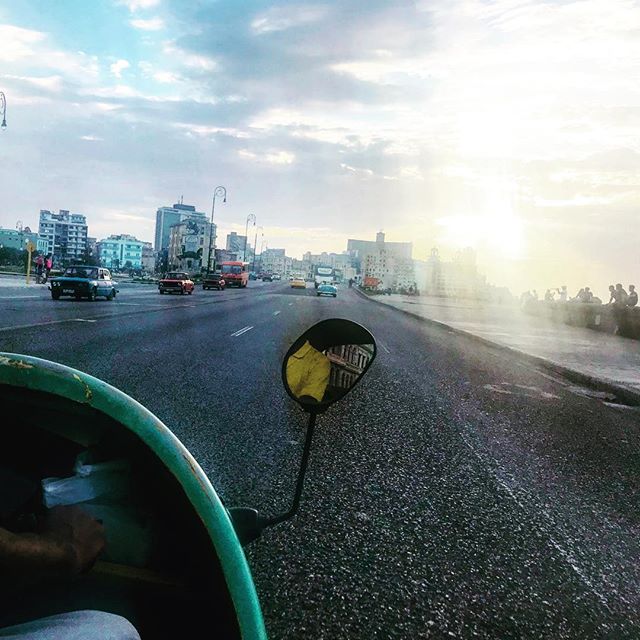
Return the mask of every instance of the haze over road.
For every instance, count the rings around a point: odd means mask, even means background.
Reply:
[[[291,290],[287,283],[251,282],[248,290],[202,291],[199,287],[193,296],[159,296],[151,286],[123,286],[115,301],[52,301],[46,288],[0,289],[0,350],[43,357],[83,370],[120,388],[154,412],[190,449],[228,505],[252,506],[269,515],[287,509],[292,496],[306,418],[286,395],[281,382],[281,359],[291,342],[315,321],[330,317],[348,318],[365,325],[378,340],[378,356],[366,377],[347,398],[319,418],[300,514],[270,530],[246,549],[271,638],[567,638],[640,637],[640,614],[638,510],[638,414],[635,408],[605,404],[572,384],[505,353],[365,300],[353,290],[341,290],[337,298],[317,298],[313,289]]]

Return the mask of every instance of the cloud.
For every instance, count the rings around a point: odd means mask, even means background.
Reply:
[[[154,8],[160,4],[160,0],[117,0],[115,5],[126,6],[132,14],[133,13],[142,10]]]
[[[295,160],[295,155],[286,151],[272,151],[259,153],[244,149],[238,150],[238,155],[243,159],[265,164],[282,165],[291,165]]]
[[[215,71],[218,67],[218,62],[212,57],[200,54],[195,54],[175,45],[175,41],[168,41],[164,43],[163,50],[165,54],[169,56],[174,63],[179,64],[183,66],[202,71]]]
[[[130,63],[124,59],[119,59],[114,63],[110,65],[110,70],[113,75],[118,79],[122,77],[122,71],[130,67]]]
[[[158,17],[146,19],[133,19],[129,21],[130,25],[137,29],[145,31],[158,31],[164,29],[165,24],[162,18]]]
[[[12,62],[35,55],[36,46],[44,41],[47,36],[43,33],[38,31],[21,28],[13,25],[5,24],[0,24],[0,42],[3,44],[0,47],[0,61]]]
[[[165,71],[158,71],[153,74],[153,77],[157,82],[165,84],[173,84],[179,82],[180,78],[175,74],[171,72]]]
[[[61,91],[63,85],[63,81],[62,77],[58,75],[43,77],[35,77],[11,75],[7,74],[3,78],[21,81],[35,87],[55,92]]]
[[[328,7],[320,5],[289,5],[285,7],[274,7],[256,16],[251,22],[251,29],[258,35],[274,32],[282,31],[320,21],[328,14]]]

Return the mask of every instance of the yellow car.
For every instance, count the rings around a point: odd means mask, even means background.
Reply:
[[[300,278],[293,278],[290,282],[291,289],[292,288],[299,288],[306,289],[306,282],[304,279]]]

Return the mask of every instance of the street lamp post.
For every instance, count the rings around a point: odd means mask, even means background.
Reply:
[[[246,263],[247,253],[248,226],[250,220],[252,221],[254,226],[255,226],[256,222],[256,216],[253,214],[249,214],[247,217],[245,231],[245,240],[243,256],[243,261],[245,261]]]
[[[263,234],[263,228],[264,227],[260,226],[256,228],[254,242],[254,251],[251,272],[255,272],[256,261],[257,247],[257,240],[258,230],[259,228]]]
[[[6,97],[4,93],[0,91],[0,113],[2,116],[2,123],[0,124],[0,128],[6,129],[7,125],[6,120]]]
[[[217,186],[214,191],[212,207],[209,246],[207,266],[207,273],[211,273],[211,257],[213,245],[213,225],[214,213],[216,197],[223,197],[223,203],[226,203],[226,188],[223,186]],[[215,253],[214,255],[214,268],[215,266]]]

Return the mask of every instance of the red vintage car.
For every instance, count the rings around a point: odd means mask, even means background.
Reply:
[[[160,294],[176,292],[184,295],[185,293],[190,295],[194,292],[195,285],[186,272],[169,272],[159,281],[158,286],[159,292]]]

